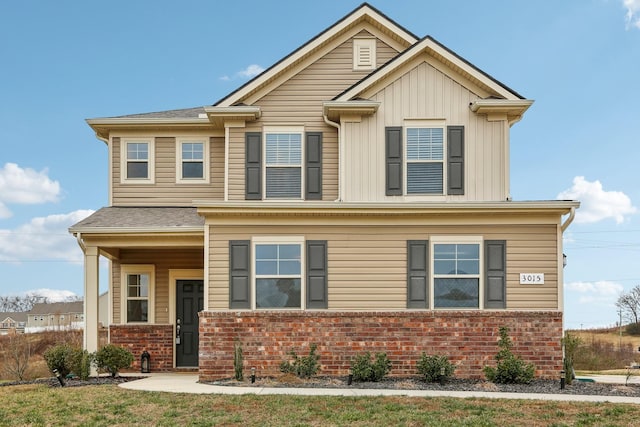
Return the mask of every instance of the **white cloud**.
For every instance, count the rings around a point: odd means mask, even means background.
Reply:
[[[74,237],[68,233],[68,227],[92,214],[93,210],[78,210],[70,213],[34,218],[28,223],[22,225],[12,230],[0,230],[0,260],[12,262],[43,260],[62,260],[72,262],[82,262],[82,253]]]
[[[640,0],[623,0],[623,4],[626,10],[626,21],[627,29],[630,27],[635,27],[640,29]]]
[[[35,295],[39,296],[46,297],[48,302],[63,302],[73,298],[76,298],[77,296],[74,292],[66,290],[60,290],[44,288],[24,292],[25,295]]]
[[[246,68],[235,73],[233,77],[230,77],[226,75],[220,77],[220,80],[225,81],[230,81],[234,79],[239,78],[243,79],[252,78],[263,72],[264,68],[256,64],[251,64]]]
[[[605,191],[600,181],[589,182],[582,176],[578,176],[574,178],[572,187],[558,194],[557,199],[566,200],[579,200],[581,205],[576,214],[576,223],[595,223],[612,217],[619,224],[624,222],[626,215],[634,214],[637,210],[632,204],[630,198],[622,192],[616,191]]]
[[[3,168],[0,168],[0,218],[6,218],[12,215],[6,205],[11,203],[18,204],[34,204],[58,201],[61,189],[58,181],[51,180],[47,175],[48,171],[46,169],[39,172],[29,168],[22,168],[14,163],[6,163]]]
[[[577,300],[578,304],[604,304],[613,305],[625,288],[618,283],[607,281],[598,281],[596,282],[574,282],[566,283],[564,286],[566,291],[572,291],[580,294]]]

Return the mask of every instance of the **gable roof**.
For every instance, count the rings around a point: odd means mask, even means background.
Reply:
[[[215,103],[215,107],[226,107],[235,105],[250,94],[271,83],[283,72],[299,63],[313,52],[319,49],[333,40],[348,29],[353,27],[360,23],[365,22],[369,23],[380,29],[402,46],[406,48],[416,43],[418,37],[401,26],[378,10],[367,3],[363,3],[336,23],[294,51],[248,82]]]
[[[0,323],[2,323],[10,319],[16,322],[26,322],[28,313],[26,312],[0,312]]]
[[[108,232],[141,230],[156,231],[204,231],[204,218],[198,215],[196,207],[103,207],[83,220],[75,224],[68,230],[72,233],[104,231]]]
[[[27,313],[30,315],[60,314],[71,313],[83,313],[83,301],[75,301],[71,302],[43,303],[34,304],[33,308]]]

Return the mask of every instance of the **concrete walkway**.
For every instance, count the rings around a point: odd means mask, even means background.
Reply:
[[[341,388],[287,388],[218,386],[198,383],[198,375],[193,373],[161,373],[153,374],[146,378],[120,384],[119,386],[126,389],[161,392],[204,394],[220,394],[241,395],[245,394],[276,395],[336,396],[394,396],[427,397],[482,398],[541,400],[550,401],[572,401],[625,403],[640,404],[640,397],[575,395],[565,394],[537,394],[469,391],[408,390]],[[601,382],[619,383],[624,384],[625,376],[590,376]]]

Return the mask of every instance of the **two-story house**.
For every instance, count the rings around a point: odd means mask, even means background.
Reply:
[[[420,353],[447,355],[457,366],[456,376],[482,378],[482,366],[493,363],[499,326],[508,326],[517,353],[536,365],[539,377],[557,377],[562,365],[563,302],[562,283],[562,236],[579,203],[571,201],[511,201],[509,178],[510,129],[533,103],[430,37],[419,38],[368,4],[364,4],[259,75],[211,106],[88,120],[109,154],[109,204],[71,228],[85,254],[85,348],[97,349],[99,255],[110,259],[109,341],[129,348],[138,356],[145,349],[151,354],[151,370],[198,368],[201,381],[233,376],[233,345],[243,345],[245,367],[256,367],[260,375],[274,375],[290,350],[305,354],[312,343],[317,344],[323,375],[346,375],[353,357],[364,351],[385,351],[393,363],[393,375],[413,375]]]

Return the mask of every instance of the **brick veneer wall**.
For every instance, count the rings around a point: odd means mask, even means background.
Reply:
[[[110,342],[131,351],[134,356],[134,362],[132,368],[138,371],[140,370],[140,362],[142,351],[147,350],[150,354],[150,371],[173,371],[173,325],[110,325]]]
[[[536,366],[536,377],[558,379],[562,364],[562,313],[555,311],[536,312],[486,311],[333,312],[329,311],[306,312],[243,311],[239,312],[200,312],[200,343],[199,374],[201,382],[234,376],[233,357],[235,339],[242,344],[245,372],[255,365],[259,377],[279,375],[279,363],[288,358],[287,353],[293,349],[299,356],[308,356],[310,343],[317,343],[321,367],[320,375],[343,376],[348,374],[352,358],[363,351],[386,352],[392,363],[391,376],[417,376],[415,365],[422,352],[447,356],[456,366],[455,376],[459,378],[485,378],[482,369],[485,365],[494,365],[500,326],[508,326],[514,353]]]

